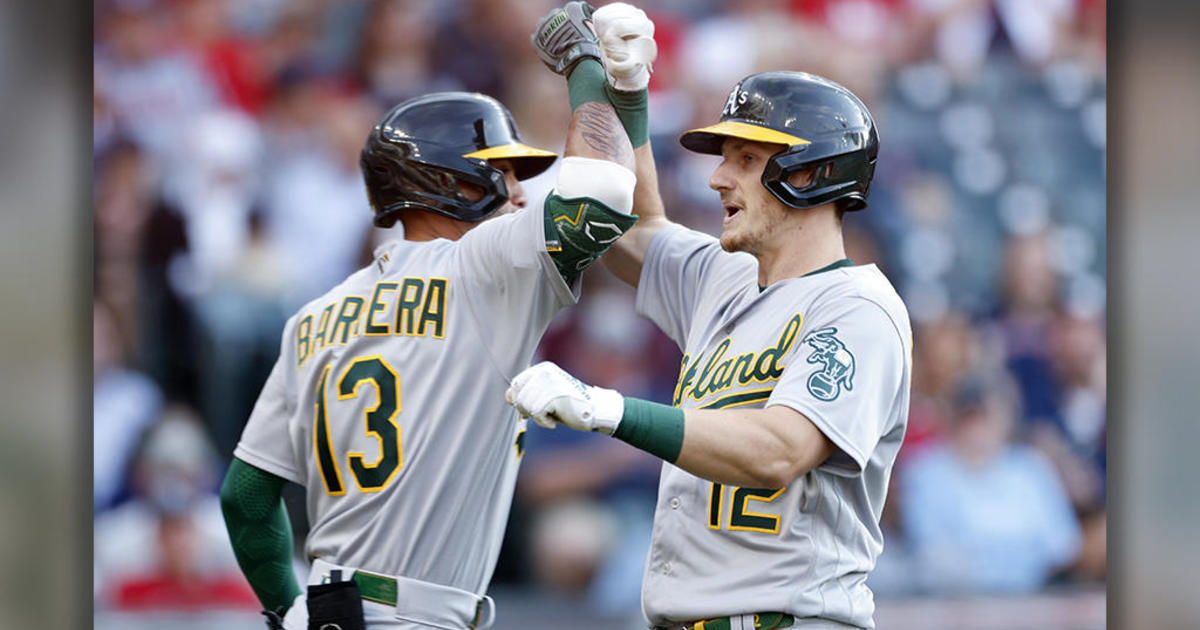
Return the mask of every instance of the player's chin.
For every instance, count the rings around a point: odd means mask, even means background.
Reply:
[[[719,239],[722,249],[728,252],[735,252],[746,251],[744,235],[740,234],[736,229],[730,229],[726,228],[722,233]]]

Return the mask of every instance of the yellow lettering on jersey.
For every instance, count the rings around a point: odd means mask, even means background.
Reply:
[[[345,345],[350,335],[358,336],[358,323],[365,301],[361,296],[346,296],[343,300],[329,338],[329,343],[337,343],[341,345]]]
[[[323,309],[317,331],[312,343],[312,352],[314,353],[322,349],[330,343],[331,339],[327,338],[331,317],[336,306],[336,302],[330,304]]]
[[[296,329],[296,345],[297,367],[302,366],[307,359],[311,356],[312,349],[310,343],[313,315],[309,314],[298,321]]]
[[[674,406],[679,406],[683,397],[683,393],[689,389],[695,377],[696,364],[689,364],[690,360],[690,355],[685,354],[682,358],[680,372],[676,387],[673,393],[672,402]]]
[[[314,331],[315,313],[307,314],[297,322],[295,341],[298,367],[329,345],[346,345],[351,338],[362,336],[432,336],[437,339],[444,339],[446,325],[448,282],[447,278],[430,278],[408,277],[399,282],[379,282],[374,285],[370,299],[353,295],[343,297],[341,301],[328,304],[321,312]],[[394,306],[396,313],[390,318],[388,312]],[[389,294],[395,294],[394,299],[389,299]]]
[[[374,320],[376,313],[386,310],[388,305],[381,300],[383,293],[395,291],[399,285],[397,282],[378,282],[375,286],[367,313],[366,321],[364,331],[364,336],[383,336],[390,335],[392,331],[386,324],[376,324]]]
[[[420,317],[417,335],[426,336],[427,324],[433,323],[433,337],[437,339],[444,339],[446,297],[448,281],[443,278],[430,278]]]
[[[777,379],[782,373],[783,367],[778,364],[779,360],[785,355],[792,345],[803,321],[803,316],[798,313],[791,318],[780,336],[776,345],[763,351],[759,356],[754,368],[755,378],[764,380],[769,377]]]
[[[725,354],[732,343],[730,337],[721,340],[699,370],[704,353],[692,360],[688,355],[684,357],[679,380],[672,401],[677,407],[687,397],[697,401],[739,385],[743,386],[755,383],[777,382],[785,367],[779,363],[792,347],[803,322],[803,314],[797,313],[786,324],[775,345],[757,352],[749,352],[725,359]]]
[[[714,368],[724,355],[731,343],[731,339],[728,337],[721,341],[713,352],[700,374],[698,381],[691,394],[694,399],[699,400],[705,396],[710,390],[713,392],[719,391],[716,387],[711,378]]]
[[[416,336],[416,329],[418,320],[417,309],[420,308],[421,300],[424,290],[424,282],[422,278],[409,277],[403,279],[399,292],[395,330],[396,335]]]
[[[712,380],[713,385],[719,390],[724,390],[730,388],[733,384],[735,374],[732,361],[725,361],[719,365],[714,373]],[[740,356],[736,358],[739,360],[744,357]]]

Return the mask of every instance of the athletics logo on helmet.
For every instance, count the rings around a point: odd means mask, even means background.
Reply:
[[[762,176],[762,184],[780,201],[793,208],[807,208],[835,201],[846,211],[865,208],[878,150],[878,137],[872,117],[863,103],[847,89],[825,78],[801,72],[768,72],[747,76],[732,89],[717,124],[684,133],[679,140],[686,149],[719,156],[724,139],[732,137],[781,145],[780,151],[770,158]],[[799,188],[788,182],[793,173],[815,168],[812,182]]]
[[[510,113],[496,99],[477,93],[451,92],[427,95],[408,100],[391,109],[372,131],[361,154],[360,163],[377,227],[391,227],[403,210],[419,209],[466,221],[481,221],[504,205],[509,197],[502,172],[488,164],[489,159],[511,159],[517,178],[523,180],[545,171],[557,157],[554,153],[530,147],[522,143]],[[459,184],[467,184],[483,191],[482,198],[473,201],[462,194]]]

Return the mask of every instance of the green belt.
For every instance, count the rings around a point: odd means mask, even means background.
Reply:
[[[754,613],[754,629],[759,630],[774,630],[780,628],[791,627],[794,623],[794,618],[791,614],[774,612],[776,613]],[[685,630],[731,630],[731,620],[728,616],[698,621],[684,626]]]
[[[353,574],[353,581],[358,584],[362,598],[385,605],[395,606],[397,602],[397,582],[394,578],[370,573],[359,570]]]

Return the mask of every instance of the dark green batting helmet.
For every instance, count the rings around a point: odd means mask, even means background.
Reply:
[[[546,170],[556,159],[556,154],[524,145],[509,111],[493,98],[479,93],[447,92],[413,98],[392,108],[372,131],[361,154],[360,164],[375,217],[373,222],[380,227],[393,226],[402,210],[419,209],[466,221],[480,221],[502,207],[509,197],[503,173],[489,164],[487,160],[506,159],[511,161],[517,178],[521,180],[535,176]],[[485,192],[480,199],[470,200],[461,193],[459,183],[469,184]]]
[[[778,71],[751,75],[739,82],[730,93],[718,123],[684,133],[679,140],[685,148],[696,152],[719,155],[724,140],[731,137],[782,145],[780,151],[771,156],[762,176],[762,184],[780,201],[793,208],[808,208],[835,201],[846,211],[865,209],[878,151],[878,138],[873,118],[864,104],[845,87],[819,76],[800,72]],[[811,183],[798,188],[789,182],[790,175],[807,169],[816,169]]]

